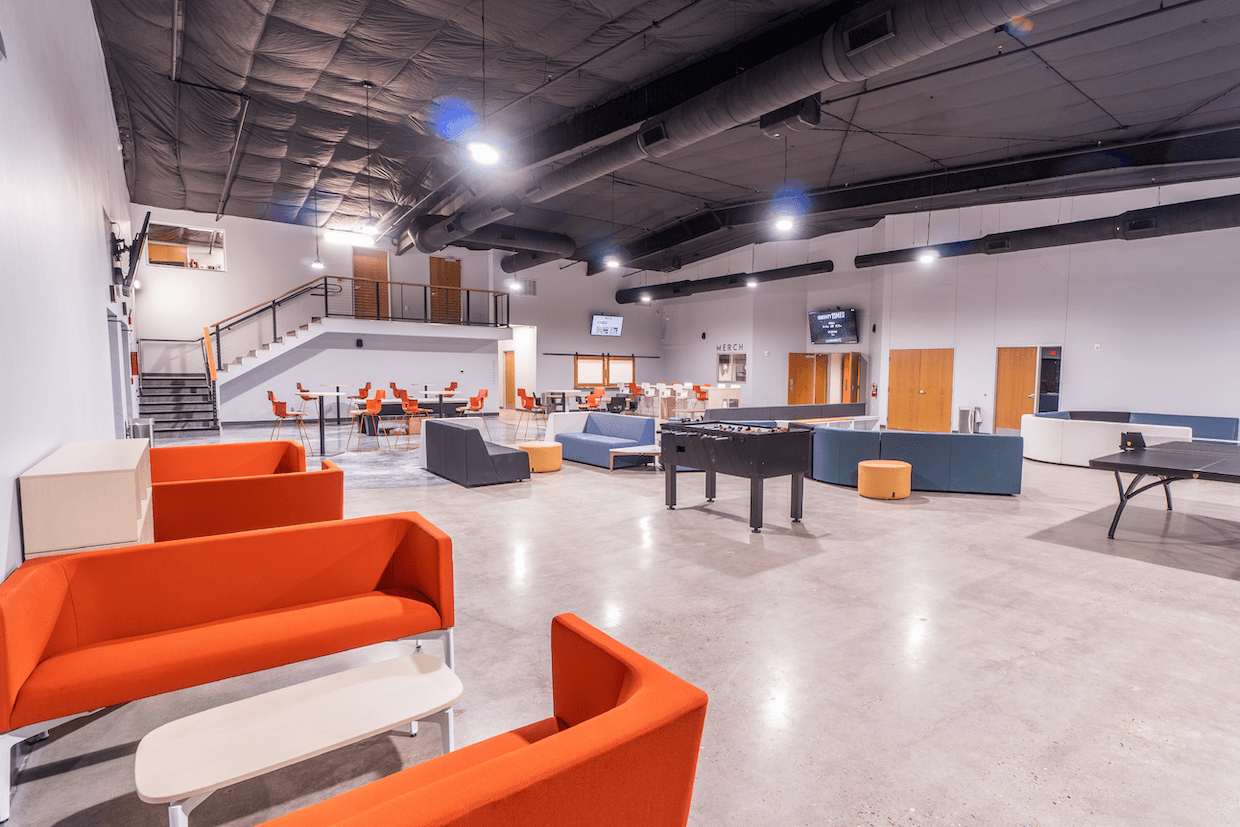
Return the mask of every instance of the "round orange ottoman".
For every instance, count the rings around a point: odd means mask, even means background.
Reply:
[[[902,461],[890,460],[864,460],[858,463],[858,492],[861,496],[874,499],[901,499],[909,497],[911,490],[911,464]]]
[[[562,446],[559,442],[533,441],[518,445],[519,449],[525,451],[529,456],[530,468],[531,472],[548,472],[562,470]]]

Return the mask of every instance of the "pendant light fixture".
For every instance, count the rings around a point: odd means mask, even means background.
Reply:
[[[481,2],[481,80],[480,125],[478,137],[466,144],[466,150],[475,164],[486,167],[493,166],[501,160],[501,155],[497,147],[486,140],[486,37],[485,0]]]
[[[316,257],[311,266],[317,270],[323,270],[325,266],[321,259],[319,247],[319,212],[317,200],[317,190],[318,168],[316,164],[313,168],[315,169],[314,181],[312,189],[313,195],[313,222],[315,234]]]
[[[778,208],[775,223],[776,230],[783,232],[791,231],[795,225],[795,219],[786,205]],[[786,199],[789,197],[787,172],[788,162],[788,137],[784,135],[784,164],[783,185],[780,191],[779,195]]]
[[[612,251],[608,253],[604,260],[606,267],[613,269],[621,267],[621,262],[616,252],[615,235],[616,237],[615,208],[616,199],[615,190],[616,178],[614,170],[611,174],[611,237]]]
[[[371,206],[371,157],[373,153],[371,146],[370,127],[370,99],[371,91],[376,85],[368,80],[363,80],[362,84],[366,94],[365,114],[367,157],[365,170],[367,181],[367,211],[368,215],[366,223],[361,228],[363,233],[372,236],[376,236],[380,233],[378,227],[373,217]]]

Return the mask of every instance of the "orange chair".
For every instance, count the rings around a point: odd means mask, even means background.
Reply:
[[[295,422],[298,429],[299,437],[304,439],[309,455],[314,456],[313,447],[307,430],[304,423],[305,416],[303,412],[292,412],[288,411],[286,402],[275,400],[274,392],[269,390],[268,397],[273,409],[273,413],[276,418],[269,439],[274,440],[279,438],[283,421],[291,419]]]
[[[402,416],[404,431],[407,438],[406,443],[406,450],[412,450],[413,421],[415,418],[430,417],[435,411],[419,407],[418,400],[410,400],[406,391],[399,391],[401,398]],[[399,439],[396,444],[399,445]]]
[[[296,383],[298,394],[302,401],[301,407],[299,408],[299,412],[304,412],[307,403],[312,402],[316,403],[316,410],[318,403],[318,396],[302,386],[301,383]]]
[[[547,410],[545,406],[538,405],[536,399],[525,392],[524,389],[518,389],[517,393],[520,399],[522,406],[516,427],[517,431],[521,428],[522,417],[528,417],[526,420],[526,438],[528,438],[528,430],[529,424],[532,420],[535,425],[537,435],[537,416],[542,414],[545,430],[547,419]]]
[[[602,409],[603,405],[603,394],[597,388],[594,393],[589,394],[585,402],[578,405],[577,411],[597,411]]]
[[[349,435],[346,441],[346,451],[351,450],[349,446],[355,431],[358,438],[358,447],[354,450],[361,451],[362,423],[363,418],[370,420],[376,440],[376,450],[379,450],[379,434],[382,433],[387,440],[388,450],[391,451],[391,441],[386,429],[382,427],[381,411],[385,392],[377,389],[373,398],[366,401],[366,407],[349,411],[349,415],[353,418]]]
[[[357,404],[359,408],[364,407],[362,404],[367,398],[371,389],[371,383],[367,382],[364,388],[359,388],[357,395],[349,395],[345,397],[349,402],[350,405]]]
[[[644,395],[643,390],[637,385],[633,383],[627,383],[629,393],[628,406],[624,412],[627,414],[636,414],[642,398]]]
[[[349,825],[420,827],[472,827],[479,824],[515,827],[683,827],[687,824],[708,701],[704,692],[569,613],[552,619],[550,639],[553,708],[549,717],[427,761],[266,823],[263,827],[343,827]]]
[[[457,407],[457,413],[458,417],[462,417],[470,415],[477,415],[482,419],[487,435],[488,442],[490,439],[489,429],[483,409],[488,392],[486,388],[479,389],[478,396],[470,398],[470,404],[467,406]]]
[[[458,383],[454,381],[448,386],[444,388],[444,397],[447,398],[453,396],[455,391],[458,389]]]

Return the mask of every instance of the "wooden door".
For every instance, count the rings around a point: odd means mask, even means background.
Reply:
[[[1022,414],[1035,413],[1037,385],[1037,347],[1021,348],[998,348],[996,377],[995,422],[996,429],[1020,429]]]
[[[847,353],[843,356],[841,372],[841,403],[856,403],[860,401],[859,372],[859,365],[860,353]]]
[[[353,247],[353,256],[354,316],[360,318],[389,318],[388,289],[388,270],[387,251],[380,249]]]
[[[509,408],[515,408],[516,399],[515,374],[515,353],[512,351],[504,351],[505,365],[505,405]],[[529,392],[535,392],[533,388]]]
[[[828,385],[830,377],[830,354],[815,354],[814,363],[814,404],[826,404],[830,402]]]
[[[430,261],[431,307],[431,320],[437,322],[461,323],[461,261],[432,257]]]
[[[815,359],[814,354],[802,353],[789,353],[789,367],[788,404],[812,404],[814,400],[815,389],[814,374]]]
[[[919,393],[920,389],[921,350],[891,350],[889,360],[887,425],[888,429],[909,430],[918,430]]]
[[[917,430],[935,432],[951,433],[951,411],[953,380],[954,352],[952,349],[931,349],[921,351],[920,380]]]

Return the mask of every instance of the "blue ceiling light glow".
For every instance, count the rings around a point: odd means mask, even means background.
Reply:
[[[430,108],[430,122],[437,135],[447,141],[459,141],[479,130],[480,118],[468,102],[460,98],[446,97],[434,101]]]
[[[1005,32],[1010,35],[1017,38],[1024,38],[1033,31],[1033,22],[1027,17],[1021,16],[1017,16],[1008,21],[1003,27]]]
[[[797,181],[790,181],[776,192],[771,202],[772,211],[778,215],[796,218],[809,214],[809,200],[804,188],[804,183]]]

